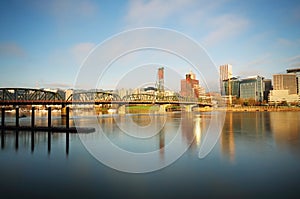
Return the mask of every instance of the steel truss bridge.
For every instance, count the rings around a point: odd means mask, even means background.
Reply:
[[[41,89],[21,88],[0,88],[0,105],[4,106],[5,105],[63,105],[61,106],[76,104],[82,105],[87,104],[93,105],[108,104],[116,104],[120,105],[129,104],[171,104],[178,105],[182,104],[187,105],[192,104],[196,104],[199,106],[211,106],[212,103],[200,102],[193,100],[187,100],[179,95],[173,95],[167,96],[150,94],[144,93],[127,95],[122,98],[117,94],[112,92],[94,91],[84,91],[80,92],[76,91],[72,94],[66,99],[64,93],[50,91]]]

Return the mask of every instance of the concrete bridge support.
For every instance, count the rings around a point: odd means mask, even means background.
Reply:
[[[193,104],[194,105],[185,105],[185,112],[192,112],[193,107],[197,106]]]
[[[126,105],[120,105],[118,108],[118,114],[126,114]]]
[[[61,117],[66,117],[67,115],[67,109],[66,105],[62,105],[61,112]]]
[[[162,104],[160,105],[159,106],[159,113],[165,113],[166,112],[166,108],[171,105],[169,104]]]

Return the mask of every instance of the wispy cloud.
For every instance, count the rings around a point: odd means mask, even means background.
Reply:
[[[168,24],[172,22],[185,26],[192,26],[199,25],[200,19],[205,18],[212,11],[224,3],[224,0],[218,0],[209,2],[204,0],[184,0],[186,1],[178,0],[163,0],[165,1],[157,0],[151,0],[147,1],[141,0],[134,0],[130,1],[125,19],[125,23],[130,27],[147,26],[158,26]]]
[[[175,23],[180,24],[183,28],[196,30],[198,32],[208,32],[208,34],[202,38],[202,42],[206,45],[212,46],[216,43],[232,38],[245,30],[250,25],[250,21],[244,17],[232,14],[226,14],[220,15],[218,12],[218,8],[225,4],[228,1],[221,0],[210,2],[199,0],[191,0],[183,1],[179,0],[169,1],[170,0],[162,1],[157,0],[141,1],[131,1],[128,8],[128,11],[125,17],[125,21],[128,27],[153,26],[161,26],[166,24]]]
[[[186,1],[176,0],[172,1],[168,0],[164,1],[156,0],[147,1],[143,1],[137,0],[139,1],[132,1],[130,2],[128,12],[125,18],[126,22],[129,24],[133,24],[138,26],[141,25],[147,25],[155,23],[162,24],[163,24],[166,19],[171,16],[177,13],[184,8],[188,6],[192,1],[188,0]]]
[[[285,46],[290,47],[288,46],[293,46],[295,43],[290,40],[283,38],[278,38],[277,40],[277,44],[281,46]]]
[[[14,57],[21,58],[26,56],[26,52],[25,51],[21,46],[15,43],[0,43],[0,56],[3,57]]]
[[[290,67],[300,67],[300,55],[296,55],[296,56],[289,57],[285,60],[285,64],[286,64]]]
[[[271,54],[270,53],[266,53],[266,54],[260,56],[255,59],[250,61],[251,62],[246,63],[245,66],[247,68],[255,66],[259,66],[270,62],[271,58]]]
[[[60,88],[64,89],[68,88],[72,88],[73,85],[64,83],[43,83],[43,86],[47,88]]]
[[[87,57],[89,53],[96,45],[93,43],[87,42],[83,42],[85,43],[80,43],[73,46],[70,50],[72,55],[76,60],[76,62],[80,64],[84,59],[85,58]]]
[[[221,16],[214,18],[212,18],[209,23],[213,29],[207,36],[203,38],[203,41],[204,45],[208,46],[212,46],[219,42],[232,38],[237,35],[244,31],[249,26],[250,22],[246,19],[240,16],[232,15],[233,14],[229,14]]]
[[[44,2],[37,1],[37,7],[43,11],[47,12],[54,17],[60,22],[64,22],[80,18],[92,17],[99,9],[98,4],[90,0],[54,0],[50,1]]]
[[[297,56],[288,57],[286,60],[287,62],[291,62],[300,61],[300,55],[295,55]]]

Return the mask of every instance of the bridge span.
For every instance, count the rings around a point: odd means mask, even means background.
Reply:
[[[55,92],[47,90],[40,89],[20,88],[0,88],[0,106],[6,106],[37,105],[60,105],[63,107],[69,106],[84,105],[116,105],[120,106],[129,105],[164,105],[187,106],[197,106],[201,107],[208,106],[212,106],[212,104],[208,102],[202,102],[185,98],[177,94],[167,96],[144,93],[127,95],[122,98],[117,94],[112,92],[94,91],[87,91],[75,92],[66,98],[64,93]]]

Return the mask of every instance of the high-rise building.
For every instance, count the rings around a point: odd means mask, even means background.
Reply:
[[[263,101],[263,97],[264,89],[263,83],[264,77],[259,76],[257,75],[258,76],[249,77],[241,80],[240,85],[240,98],[245,99],[252,99],[258,102],[259,102]]]
[[[227,80],[223,80],[223,86],[222,86],[224,89],[224,95],[232,95],[234,97],[239,98],[240,94],[240,79],[236,78],[237,77],[233,77]]]
[[[228,64],[224,64],[226,65],[221,65],[220,68],[219,73],[220,71],[220,82],[221,94],[224,95],[225,95],[225,88],[223,86],[223,81],[232,78],[232,65]]]
[[[296,74],[296,80],[297,90],[297,94],[300,95],[300,68],[297,68],[293,69],[287,69],[287,73],[291,74],[290,73]]]
[[[164,68],[162,67],[158,69],[158,85],[157,87],[159,88],[157,88],[159,92],[164,92]]]
[[[195,98],[199,98],[199,90],[200,92],[199,80],[197,80],[195,74],[191,72],[187,74],[186,73],[186,78],[181,80],[181,95],[184,97]]]
[[[296,78],[296,74],[290,73],[286,74],[277,74],[273,75],[273,89],[276,90],[288,90],[289,92],[289,94],[297,94],[297,87]]]
[[[268,98],[270,91],[271,89],[272,91],[272,83],[271,79],[264,79],[263,82],[264,89],[263,96],[263,100],[267,102],[268,102]]]

